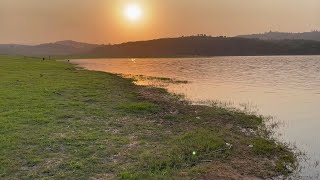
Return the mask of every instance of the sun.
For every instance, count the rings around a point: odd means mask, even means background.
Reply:
[[[137,21],[141,19],[142,15],[142,11],[141,7],[137,4],[130,4],[128,5],[127,5],[124,11],[126,18],[131,21]]]

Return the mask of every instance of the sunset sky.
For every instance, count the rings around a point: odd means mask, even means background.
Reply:
[[[9,43],[35,44],[39,43],[70,39],[80,41],[95,43],[117,43],[135,40],[143,40],[164,37],[171,37],[204,33],[211,35],[221,35],[232,36],[242,34],[265,32],[271,30],[275,31],[300,32],[314,30],[320,30],[320,0],[0,0],[0,44]]]

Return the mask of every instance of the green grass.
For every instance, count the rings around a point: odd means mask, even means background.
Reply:
[[[0,160],[2,165],[0,170],[0,174],[5,177],[20,177],[25,176],[31,178],[51,176],[58,177],[71,177],[74,173],[80,177],[90,177],[102,169],[111,171],[113,169],[106,161],[123,148],[129,141],[126,134],[115,135],[107,130],[114,128],[108,124],[120,117],[120,112],[114,111],[114,107],[134,101],[135,94],[127,89],[134,87],[129,80],[121,79],[115,76],[97,72],[93,73],[88,71],[77,71],[70,65],[63,63],[35,60],[24,61],[23,59],[2,57],[0,75],[1,79],[0,86],[0,126],[1,142],[0,147],[1,155]],[[96,168],[97,164],[100,168]]]
[[[157,105],[156,105],[152,103],[148,102],[131,102],[129,103],[125,103],[118,106],[119,110],[122,110],[127,113],[138,113],[142,114],[147,113],[155,113],[161,110],[160,109]]]
[[[277,171],[285,175],[292,173],[292,169],[294,169],[296,165],[295,162],[295,157],[293,153],[289,153],[288,154],[286,145],[282,143],[277,143],[276,145],[274,140],[269,140],[259,137],[260,138],[255,138],[252,142],[254,152],[258,155],[260,155],[266,157],[271,157],[275,155],[275,154],[278,155],[278,159],[276,161],[276,171]],[[291,169],[287,169],[287,165],[291,167]]]
[[[43,61],[39,59],[24,59],[20,57],[12,57],[0,56],[0,179],[88,179],[92,178],[101,179],[182,179],[197,178],[209,173],[224,174],[227,173],[212,170],[213,167],[230,165],[234,172],[241,171],[243,175],[262,177],[269,177],[275,175],[288,173],[284,165],[295,162],[294,155],[284,146],[280,152],[276,142],[259,137],[249,137],[242,134],[237,127],[257,129],[263,123],[261,118],[216,107],[192,106],[178,100],[176,96],[171,95],[160,89],[135,86],[130,79],[124,79],[116,75],[106,73],[78,70],[72,65],[64,62],[50,61]],[[231,160],[246,159],[246,167],[260,167],[252,174],[249,168],[245,171],[234,166]],[[273,167],[256,165],[258,158],[267,159],[271,162],[275,159],[281,160]],[[247,149],[248,142],[255,142],[256,149]],[[227,142],[233,144],[233,148],[224,150]],[[264,173],[266,169],[270,173]]]
[[[213,132],[204,129],[194,130],[195,131],[188,132],[179,136],[175,137],[171,140],[163,147],[156,148],[152,151],[141,155],[141,161],[138,165],[140,171],[132,171],[131,175],[133,179],[141,179],[164,178],[168,175],[175,171],[181,170],[183,168],[189,168],[202,162],[200,161],[209,158],[214,158],[220,155],[219,149],[225,149],[225,144],[223,138]],[[126,170],[124,174],[129,174]]]

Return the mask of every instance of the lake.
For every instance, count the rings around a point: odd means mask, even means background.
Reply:
[[[273,56],[271,57],[223,57],[201,58],[170,58],[154,59],[150,58],[140,59],[91,59],[73,60],[72,62],[90,70],[101,71],[129,75],[141,75],[155,77],[161,77],[172,78],[176,80],[187,81],[189,83],[170,83],[162,86],[171,92],[185,95],[187,99],[195,103],[208,103],[211,101],[218,101],[225,102],[239,108],[248,107],[260,114],[267,116],[273,116],[275,120],[281,122],[277,132],[282,135],[278,137],[283,141],[295,144],[299,150],[304,151],[309,159],[301,162],[302,169],[301,176],[306,179],[319,179],[320,169],[319,163],[320,157],[320,56]],[[137,84],[153,84],[153,81],[138,81]]]

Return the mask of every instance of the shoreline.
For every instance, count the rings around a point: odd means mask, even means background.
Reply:
[[[8,92],[12,97],[3,103],[11,105],[17,114],[4,117],[0,120],[14,119],[11,129],[16,129],[14,134],[10,133],[5,134],[5,138],[11,139],[15,136],[32,136],[28,141],[35,146],[30,147],[18,138],[6,143],[3,149],[4,155],[0,160],[4,167],[0,172],[0,177],[11,178],[20,175],[37,178],[43,177],[62,178],[74,177],[91,178],[124,179],[158,178],[197,179],[213,178],[217,179],[234,178],[268,178],[290,175],[296,167],[297,160],[295,155],[288,146],[277,141],[270,136],[270,132],[265,126],[263,117],[232,111],[219,107],[208,107],[190,104],[160,88],[133,85],[133,79],[125,79],[114,74],[77,69],[75,65],[66,62],[33,60],[13,59],[0,56],[0,60],[5,62],[3,74],[7,74],[7,67],[13,66],[19,70],[16,76],[6,75],[3,84],[9,83],[13,79],[19,80],[15,87],[3,86],[0,90]],[[19,104],[28,104],[33,109],[33,113],[25,114],[21,112]],[[24,164],[29,161],[33,162],[29,168],[13,167],[11,163]],[[21,128],[27,126],[31,129],[41,129],[34,135],[30,132],[24,133]],[[25,92],[30,92],[29,96],[21,94],[20,87],[21,83]],[[36,103],[30,97],[37,99],[41,95],[41,100]],[[28,149],[27,157],[25,151],[19,152],[19,148]],[[49,109],[40,109],[39,103]],[[54,167],[49,166],[47,162],[54,162]],[[21,64],[32,69],[33,71],[23,68]],[[41,137],[47,137],[51,143],[44,143],[48,140]],[[16,98],[21,96],[21,100],[17,102]],[[28,118],[35,119],[24,122]],[[37,155],[37,161],[32,160]]]
[[[310,54],[292,55],[288,54],[288,55],[275,54],[273,55],[228,55],[207,56],[169,56],[159,57],[155,56],[143,57],[127,56],[121,57],[110,57],[104,56],[106,57],[98,56],[54,56],[51,58],[56,59],[65,59],[76,60],[95,59],[155,59],[181,59],[200,58],[206,58],[225,57],[223,58],[232,57],[295,57],[314,56],[320,56],[320,54]],[[42,58],[42,56],[40,56],[36,58]]]
[[[253,112],[247,112],[233,106],[227,106],[216,104],[215,102],[208,104],[203,104],[194,102],[184,99],[184,95],[170,93],[165,87],[159,86],[148,85],[140,84],[134,84],[137,86],[148,89],[155,90],[160,90],[160,94],[164,96],[168,95],[174,97],[174,101],[178,101],[178,103],[182,103],[189,106],[197,107],[195,112],[197,113],[197,108],[201,109],[210,108],[216,109],[221,109],[230,113],[239,113],[246,116],[252,116],[262,120],[257,127],[252,126],[253,129],[249,128],[244,128],[240,126],[237,126],[240,130],[243,133],[247,136],[262,136],[263,139],[268,141],[272,143],[280,144],[280,148],[284,148],[289,153],[288,157],[289,161],[285,160],[290,163],[285,165],[283,164],[279,166],[286,166],[284,167],[279,167],[281,172],[277,172],[278,174],[274,176],[270,176],[267,178],[282,178],[287,177],[298,176],[297,172],[298,164],[297,158],[301,156],[299,151],[298,153],[294,147],[292,150],[290,145],[281,141],[277,139],[277,137],[272,135],[277,125],[266,125],[268,118],[264,116],[257,114]],[[95,70],[90,70],[83,67],[75,62],[72,62],[72,58],[69,63],[84,70],[96,72],[100,72],[115,75],[121,78],[130,79],[133,84],[136,80],[138,82],[140,78],[148,80],[150,77],[151,81],[155,79],[161,81],[164,79],[162,83],[166,84],[171,82],[174,83],[190,83],[187,81],[180,81],[180,80],[163,77],[159,77],[139,75],[131,75],[121,74],[103,71]],[[229,146],[229,143],[226,143],[228,147],[223,150],[230,150],[233,145]],[[259,178],[257,177],[239,176],[238,178]],[[205,160],[202,162],[212,162],[212,160]],[[155,100],[156,104],[162,101]],[[73,59],[77,61],[82,59]],[[248,146],[251,148],[254,146],[250,145]],[[181,57],[184,58],[191,58],[189,57]],[[198,57],[201,58],[207,58],[205,57]],[[104,59],[110,59],[108,58],[101,58]],[[145,59],[143,58],[136,58],[139,59]],[[262,129],[258,130],[256,129],[262,128]],[[180,58],[178,57],[172,57],[175,58]],[[286,54],[282,56],[287,56]],[[229,57],[228,55],[224,57]],[[229,123],[225,125],[230,125]],[[258,131],[252,130],[254,129]],[[279,164],[275,165],[278,166]]]

